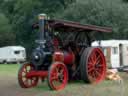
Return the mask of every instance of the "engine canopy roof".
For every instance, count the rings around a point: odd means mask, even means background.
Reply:
[[[112,29],[108,27],[104,27],[93,25],[85,24],[81,24],[77,22],[68,21],[64,20],[60,20],[50,19],[51,20],[47,20],[48,24],[50,27],[51,28],[55,30],[55,31],[68,32],[79,32],[92,31],[101,32],[105,32],[109,33],[112,32]],[[34,28],[38,28],[39,26],[39,24],[37,23],[33,25]]]

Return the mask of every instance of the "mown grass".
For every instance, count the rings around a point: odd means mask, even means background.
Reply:
[[[38,90],[40,94],[38,94],[38,96],[42,96],[44,94],[47,96],[127,96],[127,94],[126,91],[127,93],[126,89],[124,94],[124,90],[125,86],[122,82],[122,84],[118,82],[112,81],[105,81],[97,85],[93,85],[85,84],[85,83],[80,81],[80,83],[78,80],[77,82],[69,83],[64,90],[60,91],[49,91],[49,89],[46,83],[46,82],[36,87],[34,90]]]
[[[0,64],[0,76],[4,75],[15,76],[17,75],[18,68],[21,66],[17,64]]]
[[[106,80],[102,82],[101,83],[96,85],[92,84],[93,85],[89,84],[85,84],[84,82],[80,81],[74,81],[68,84],[64,90],[58,91],[51,91],[48,86],[47,84],[47,80],[46,80],[43,82],[41,82],[41,79],[37,87],[32,88],[28,93],[34,92],[37,94],[32,96],[128,96],[127,93],[128,95],[128,74],[124,73],[120,73],[120,75],[123,79],[123,81],[122,82],[114,81],[110,81]],[[3,65],[5,64],[0,64],[0,76],[2,76],[6,75],[10,77],[12,77],[12,78],[17,76],[18,70],[21,65],[16,64],[12,64],[6,65],[8,64]],[[18,87],[20,86],[15,86]]]

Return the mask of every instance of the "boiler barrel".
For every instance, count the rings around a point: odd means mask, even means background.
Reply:
[[[61,51],[57,52],[54,52],[53,57],[53,61],[65,62],[63,63],[66,64],[73,64],[75,60],[75,56],[73,52],[71,52],[63,51],[64,52]]]

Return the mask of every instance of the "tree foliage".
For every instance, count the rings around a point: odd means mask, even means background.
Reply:
[[[31,49],[34,43],[36,32],[32,30],[31,25],[35,22],[37,22],[37,15],[41,13],[45,13],[49,16],[53,18],[57,18],[69,20],[73,21],[77,21],[84,24],[95,24],[95,25],[111,27],[113,30],[113,34],[110,36],[105,35],[105,39],[110,39],[108,38],[115,39],[128,39],[128,13],[128,3],[123,0],[0,0],[0,34],[1,32],[0,39],[0,46],[10,45],[15,44],[22,45],[28,49],[29,50]]]
[[[10,23],[9,25],[9,20],[8,19],[4,14],[0,13],[0,46],[11,45],[13,45],[15,42],[15,34],[13,34],[12,28]]]
[[[113,29],[113,33],[111,37],[113,39],[127,39],[128,37],[128,21],[128,4],[125,3],[120,0],[89,0],[77,0],[77,3],[72,4],[67,10],[66,9],[60,17],[59,15],[59,18],[66,19],[74,21],[77,21],[86,24],[95,24],[95,25],[111,27]],[[106,36],[105,36],[105,37],[109,38]]]
[[[5,17],[6,18],[2,20],[4,21],[0,21],[2,23],[6,23],[6,26],[5,26],[2,24],[0,24],[4,26],[1,26],[0,30],[2,33],[2,27],[6,29],[4,33],[6,34],[11,33],[15,35],[15,44],[24,46],[25,47],[29,50],[27,51],[31,51],[32,48],[34,43],[35,37],[36,32],[32,30],[32,27],[31,27],[34,22],[37,22],[37,18],[38,14],[43,13],[45,13],[50,16],[53,17],[56,15],[54,14],[61,12],[67,8],[67,6],[73,2],[75,1],[73,0],[1,0],[0,3],[0,10]],[[7,41],[10,41],[8,40],[6,40],[5,37],[9,39],[9,38],[12,38],[10,34],[10,37],[9,36],[5,36],[3,35],[5,34],[1,35],[0,39],[4,40],[2,41],[6,41],[9,43],[3,44],[3,42],[1,42],[0,46],[7,45],[11,45],[11,43]],[[14,39],[9,40],[11,41]],[[4,36],[4,38],[1,37]],[[8,31],[9,30],[11,31]]]

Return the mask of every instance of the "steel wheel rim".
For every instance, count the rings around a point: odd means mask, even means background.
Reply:
[[[53,90],[60,90],[64,88],[66,86],[68,78],[67,70],[65,65],[61,63],[55,63],[57,64],[52,64],[50,72],[49,80],[50,86]]]
[[[91,52],[87,59],[87,74],[90,81],[90,82],[97,83],[104,79],[105,78],[106,70],[106,64],[104,56],[102,52],[99,48],[94,48]]]
[[[19,83],[22,88],[28,88],[36,86],[38,82],[38,77],[34,77],[28,78],[26,77],[27,73],[28,73],[35,68],[30,64],[25,64],[22,66],[21,67],[18,74],[18,79]]]

